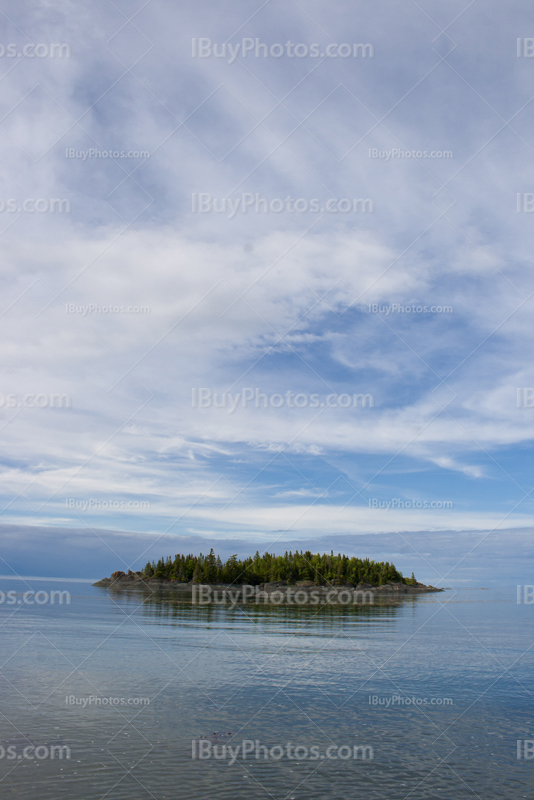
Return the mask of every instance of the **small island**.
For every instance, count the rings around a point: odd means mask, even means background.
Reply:
[[[241,560],[234,554],[224,561],[211,550],[209,555],[178,555],[147,563],[143,571],[117,571],[93,585],[118,590],[136,589],[152,593],[169,593],[181,599],[190,599],[198,605],[252,602],[310,605],[327,604],[372,603],[380,599],[393,599],[415,594],[444,591],[439,588],[419,583],[413,573],[408,579],[390,562],[380,562],[333,553],[313,554],[309,551],[286,552],[283,556],[266,553]]]

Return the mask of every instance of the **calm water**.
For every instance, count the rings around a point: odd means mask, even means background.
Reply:
[[[117,595],[83,584],[29,581],[31,590],[63,589],[72,593],[71,605],[0,604],[1,644],[0,789],[2,799],[134,800],[173,798],[308,798],[532,798],[534,794],[534,760],[517,759],[517,740],[534,739],[533,673],[534,647],[534,605],[516,605],[516,588],[455,591],[415,598],[398,606],[323,611],[289,608],[203,608]],[[204,736],[204,753],[224,755],[223,745],[236,747],[246,740],[266,748],[236,758],[192,760],[192,740]],[[320,755],[336,744],[344,758],[305,758],[306,751]],[[3,579],[0,590],[25,592],[28,585]],[[104,705],[101,698],[123,698],[128,705]],[[149,705],[133,705],[148,697]],[[72,695],[79,704],[65,702]]]

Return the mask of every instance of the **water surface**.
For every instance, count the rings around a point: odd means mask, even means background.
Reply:
[[[1,796],[7,800],[58,800],[209,798],[404,798],[531,798],[534,787],[534,760],[517,759],[517,740],[534,739],[532,683],[534,648],[533,626],[534,606],[517,605],[515,587],[486,590],[462,590],[410,598],[395,606],[326,609],[286,607],[201,607],[135,595],[115,594],[86,584],[1,580],[0,590],[17,592],[15,604],[0,603],[1,657],[0,776]],[[244,759],[192,759],[192,741],[202,737],[219,756],[224,744],[236,747],[246,740],[259,746]],[[18,604],[26,590],[66,590],[72,594],[71,604]],[[303,758],[305,752],[322,754],[335,745],[351,758]],[[105,704],[106,698],[119,698],[124,705]]]

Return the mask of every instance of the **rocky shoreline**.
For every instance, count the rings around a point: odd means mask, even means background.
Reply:
[[[290,585],[285,581],[261,584],[257,586],[242,584],[216,584],[182,583],[172,580],[145,578],[142,572],[125,572],[117,571],[108,578],[101,579],[92,585],[119,591],[137,590],[151,595],[164,596],[191,602],[196,605],[221,605],[248,602],[282,605],[307,605],[330,604],[338,605],[359,604],[372,604],[376,601],[401,599],[420,594],[445,591],[430,585],[394,583],[379,586],[363,583],[356,585],[321,586],[309,581],[302,581]]]

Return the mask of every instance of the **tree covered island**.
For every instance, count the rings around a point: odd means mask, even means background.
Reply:
[[[333,553],[313,554],[309,551],[286,552],[282,555],[256,552],[255,556],[241,560],[234,554],[224,561],[211,550],[209,555],[177,555],[146,563],[143,573],[136,573],[144,578],[184,583],[219,584],[246,584],[254,586],[270,583],[284,582],[290,585],[308,581],[318,586],[333,586],[366,584],[373,586],[382,586],[389,584],[418,585],[413,573],[410,578],[405,578],[392,563],[357,558]]]

